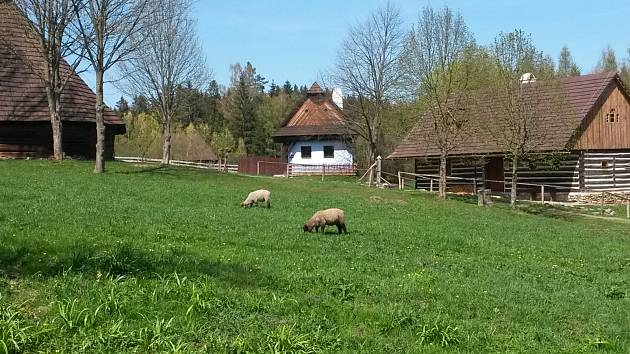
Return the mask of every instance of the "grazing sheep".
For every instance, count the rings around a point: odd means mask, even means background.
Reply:
[[[254,205],[254,204],[258,205],[258,202],[264,202],[266,207],[270,209],[270,192],[267,190],[257,190],[252,192],[251,192],[245,200],[241,204],[242,207],[250,207]]]
[[[303,226],[304,232],[312,232],[314,228],[316,232],[319,232],[319,228],[321,228],[323,234],[326,225],[336,225],[340,235],[342,232],[347,234],[347,230],[345,224],[345,218],[344,211],[340,209],[334,208],[316,212]]]

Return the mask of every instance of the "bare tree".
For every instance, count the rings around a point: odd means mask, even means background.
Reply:
[[[546,144],[549,132],[552,128],[548,127],[542,117],[552,116],[561,122],[570,118],[567,106],[564,102],[561,84],[553,79],[546,68],[544,55],[535,48],[530,36],[519,30],[509,33],[501,33],[496,39],[491,49],[496,63],[496,81],[495,90],[489,93],[488,108],[487,115],[492,117],[493,123],[489,127],[494,130],[492,134],[511,162],[512,171],[511,190],[511,205],[515,208],[518,186],[518,167]]]
[[[178,103],[177,88],[185,84],[189,84],[193,87],[199,87],[208,80],[208,73],[205,67],[205,60],[197,39],[194,20],[190,16],[191,0],[156,0],[150,2],[150,6],[145,17],[141,18],[141,27],[130,36],[130,45],[135,46],[142,40],[144,49],[139,53],[120,65],[122,74],[126,78],[129,88],[135,93],[150,97],[157,107],[160,114],[162,139],[162,164],[169,164],[171,157],[171,144],[173,119]]]
[[[462,142],[468,132],[468,116],[467,107],[470,103],[470,94],[476,64],[473,57],[474,51],[474,40],[467,27],[462,16],[447,7],[437,11],[428,7],[423,9],[416,24],[407,36],[402,62],[408,86],[416,90],[424,109],[422,116],[428,129],[424,132],[429,140],[440,150],[440,169],[439,194],[440,198],[446,198],[447,159],[452,149]]]
[[[96,155],[94,173],[102,173],[105,167],[104,156],[105,150],[104,93],[104,79],[106,72],[122,61],[130,59],[132,54],[138,50],[140,41],[131,42],[127,40],[140,29],[148,0],[73,0],[74,9],[77,20],[77,32],[84,49],[83,56],[90,64],[95,73],[96,89],[95,119],[96,123]]]
[[[61,97],[66,85],[73,75],[80,62],[80,56],[74,56],[75,60],[69,64],[63,59],[71,53],[76,53],[76,41],[74,36],[70,33],[71,25],[76,19],[73,7],[72,0],[17,0],[16,3],[32,24],[35,34],[31,28],[27,28],[27,38],[35,35],[38,45],[36,49],[38,53],[37,60],[32,63],[34,71],[42,81],[45,87],[50,116],[52,130],[54,159],[63,160],[63,151],[61,111],[62,107]]]
[[[580,76],[581,74],[580,68],[578,66],[575,62],[568,47],[569,46],[563,46],[560,53],[558,61],[558,66],[557,75],[560,77],[569,77]]]
[[[400,78],[399,61],[402,44],[403,35],[399,10],[388,2],[385,6],[378,9],[370,15],[367,21],[351,28],[338,53],[334,81],[343,88],[345,93],[352,98],[344,106],[348,128],[368,143],[368,156],[370,163],[375,161],[379,151],[382,138],[382,128],[384,113],[391,101],[397,98],[399,92]]]

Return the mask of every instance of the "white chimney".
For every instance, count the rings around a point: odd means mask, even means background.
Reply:
[[[343,97],[341,88],[337,88],[334,88],[332,94],[332,99],[335,104],[336,105],[340,108],[339,109],[343,110]]]
[[[526,73],[521,76],[520,81],[521,84],[535,83],[537,79],[536,78],[532,73]]]

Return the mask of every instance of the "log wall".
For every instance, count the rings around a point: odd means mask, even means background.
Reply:
[[[49,122],[0,122],[0,157],[15,158],[49,158],[52,154],[52,130]],[[93,159],[95,156],[96,132],[94,123],[85,123],[63,122],[63,149],[65,154],[73,157],[88,158]],[[114,155],[114,134],[113,130],[108,128],[106,132],[106,159],[112,159]]]
[[[452,187],[473,186],[472,178],[476,178],[481,181],[485,178],[483,166],[483,162],[473,159],[465,159],[458,158],[454,159],[449,159],[447,166],[447,174],[451,177],[457,177],[448,180],[447,186]],[[423,159],[421,160],[416,160],[415,167],[415,173],[418,174],[439,176],[439,159]],[[425,178],[416,178],[416,189],[424,189],[429,190],[431,186],[430,180]],[[438,187],[438,182],[434,180],[433,185],[435,191]],[[468,180],[460,180],[457,178],[465,178]]]
[[[607,151],[576,151],[571,153],[540,156],[532,162],[519,164],[518,173],[518,183],[522,183],[538,185],[549,185],[544,189],[549,193],[555,194],[584,193],[597,193],[602,191],[617,192],[630,191],[630,150],[611,150]],[[475,177],[480,181],[486,179],[484,166],[486,161],[475,158],[454,158],[449,160],[449,177],[461,177],[471,179]],[[439,176],[439,160],[435,159],[416,160],[415,173],[419,174]],[[510,161],[505,159],[504,164],[505,186],[504,192],[511,192],[512,170]],[[525,193],[536,193],[540,192],[540,187],[534,186],[518,185],[518,191]],[[419,176],[416,180],[416,189],[430,189],[430,181]],[[448,187],[467,185],[472,187],[472,180],[465,181],[454,179],[448,179]],[[437,179],[432,187],[437,191]],[[482,186],[481,182],[476,186]]]

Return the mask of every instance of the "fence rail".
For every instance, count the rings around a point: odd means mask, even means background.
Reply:
[[[206,169],[218,171],[226,171],[230,173],[238,173],[238,165],[229,164],[225,165],[212,163],[208,163],[188,161],[171,160],[169,165],[188,167],[202,169]],[[156,159],[137,157],[115,157],[115,160],[124,162],[137,163],[162,163],[162,159]]]
[[[630,219],[630,199],[628,196],[616,193],[614,193],[603,191],[602,193],[601,191],[600,206],[600,214],[604,215],[604,209],[606,196],[609,196],[613,198],[611,199],[620,199],[624,201],[625,202],[626,210],[626,218]]]
[[[541,202],[545,202],[545,191],[555,192],[557,190],[576,191],[580,190],[572,187],[548,184],[539,184],[516,182],[517,186],[522,186],[533,187],[540,190]],[[482,187],[484,182],[497,183],[505,185],[511,185],[511,181],[493,180],[487,179],[471,178],[447,176],[447,180],[464,181],[471,183],[473,188],[473,192],[476,193],[478,188]],[[440,177],[437,175],[418,174],[406,172],[398,172],[399,186],[404,186],[404,182],[405,176],[412,176],[414,179],[419,178],[429,180],[430,184],[430,191],[434,190],[434,184],[439,181]]]
[[[342,164],[338,165],[328,164],[313,165],[288,163],[275,161],[265,161],[261,160],[256,162],[256,175],[269,175],[271,171],[273,175],[283,175],[287,177],[306,176],[333,176],[352,176],[357,174],[357,166],[353,164]]]

